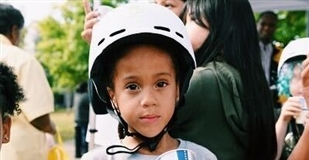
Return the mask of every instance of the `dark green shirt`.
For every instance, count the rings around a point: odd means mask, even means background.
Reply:
[[[177,127],[170,132],[174,137],[177,137],[197,143],[209,149],[216,155],[219,160],[246,160],[246,150],[248,147],[248,137],[247,129],[248,117],[242,108],[240,97],[243,90],[239,72],[227,64],[220,62],[211,62],[204,67],[200,67],[195,70],[190,83],[189,89],[185,96],[185,105],[177,109]]]

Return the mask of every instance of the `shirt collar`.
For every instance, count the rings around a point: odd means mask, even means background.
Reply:
[[[0,35],[0,43],[8,45],[12,45],[11,41],[5,36],[1,34]]]

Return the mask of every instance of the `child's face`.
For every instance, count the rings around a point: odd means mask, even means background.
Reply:
[[[182,0],[155,0],[155,4],[156,3],[163,6],[168,8],[172,11],[178,16],[180,16],[181,12],[182,13],[184,6],[184,1]]]
[[[129,127],[129,132],[138,132],[147,137],[153,137],[160,133],[170,120],[174,112],[176,101],[178,98],[179,90],[176,81],[176,74],[171,57],[164,51],[152,46],[139,46],[132,48],[117,62],[113,81],[115,86],[114,90],[109,89],[110,96],[114,104],[119,108],[122,118],[125,120]]]
[[[11,120],[9,116],[4,117],[3,119],[2,114],[0,111],[0,149],[1,151],[1,147],[2,143],[6,143],[9,142],[10,132]]]
[[[196,51],[200,48],[207,38],[209,34],[209,28],[208,30],[209,25],[207,21],[204,18],[202,23],[206,25],[206,27],[204,27],[198,24],[197,20],[194,18],[190,12],[188,12],[186,18],[186,29],[190,38],[191,43],[193,47],[194,51]]]
[[[292,96],[301,96],[302,94],[302,89],[301,76],[301,72],[302,70],[300,65],[296,65],[293,70],[293,77],[291,78],[290,85],[290,92]]]

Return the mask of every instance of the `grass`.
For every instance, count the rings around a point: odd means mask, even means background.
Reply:
[[[74,118],[74,112],[70,111],[66,111],[65,109],[59,109],[55,111],[55,112],[51,114],[51,118],[56,125],[58,130],[60,133],[63,141],[70,140],[74,138],[74,125],[75,127]]]

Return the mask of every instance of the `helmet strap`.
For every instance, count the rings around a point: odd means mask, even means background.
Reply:
[[[126,147],[122,145],[114,145],[110,146],[106,149],[106,153],[109,155],[113,155],[115,154],[122,153],[133,154],[139,151],[139,149],[143,148],[144,147],[148,147],[150,151],[154,151],[159,143],[163,136],[168,130],[169,122],[168,124],[159,134],[151,138],[143,136],[143,135],[137,132],[138,133],[130,133],[128,130],[128,126],[127,124],[121,116],[119,109],[115,107],[114,103],[112,101],[111,103],[114,109],[115,114],[117,115],[117,119],[123,127],[123,131],[126,136],[136,137],[141,139],[144,142],[142,142],[135,147],[131,149]],[[114,151],[111,149],[116,149],[114,148],[118,148]]]
[[[142,142],[135,147],[131,149],[122,145],[114,145],[110,146],[106,149],[106,153],[109,155],[114,155],[119,153],[123,153],[132,154],[137,153],[140,149],[147,146],[150,151],[154,151],[165,133],[167,132],[167,127],[165,127],[157,136],[149,138],[144,136],[139,133],[131,133],[127,132],[131,135],[126,135],[129,136],[134,136],[139,138],[143,140],[143,142]]]

